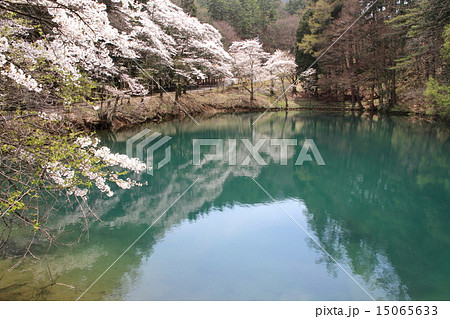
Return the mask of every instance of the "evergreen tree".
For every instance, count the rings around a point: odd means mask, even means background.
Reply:
[[[304,0],[289,0],[286,5],[286,11],[290,13],[290,14],[294,14],[298,13],[300,9],[304,8],[305,2]]]
[[[217,21],[223,20],[227,20],[227,1],[225,0],[207,0],[207,6],[208,12],[213,20],[219,20]]]
[[[251,38],[257,34],[255,28],[256,21],[257,5],[257,0],[240,0],[241,2],[242,11],[240,16],[240,20],[238,26],[238,30],[241,36],[246,39]]]
[[[255,24],[256,24],[257,29],[263,31],[267,29],[268,25],[276,20],[276,16],[277,14],[275,6],[275,2],[272,0],[257,0],[257,12]]]
[[[218,21],[225,21],[237,30],[240,37],[248,39],[257,36],[266,30],[269,25],[277,20],[277,0],[271,0],[207,0],[207,9],[212,19]]]
[[[195,0],[181,0],[180,7],[183,8],[184,12],[185,12],[191,16],[195,17],[197,14],[197,8],[195,2]]]
[[[304,12],[301,18],[297,32],[296,36],[295,55],[295,60],[297,67],[298,74],[300,74],[308,69],[310,65],[314,62],[315,59],[311,53],[307,53],[304,49],[299,48],[299,44],[302,43],[303,39],[305,35],[310,35],[311,31],[308,24],[309,19],[313,13],[312,10],[307,10],[309,11]]]
[[[390,22],[395,28],[403,31],[408,39],[406,43],[405,54],[400,61],[399,67],[415,77],[409,79],[412,85],[420,85],[430,77],[437,77],[441,79],[448,76],[443,68],[443,64],[441,58],[441,49],[444,43],[443,34],[446,25],[450,23],[450,0],[418,0],[416,1],[407,1],[409,5],[403,12]]]

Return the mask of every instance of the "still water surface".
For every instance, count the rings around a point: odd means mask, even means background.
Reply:
[[[382,300],[450,300],[450,131],[444,126],[414,121],[404,118],[374,118],[322,113],[275,113],[265,115],[254,126],[250,125],[260,114],[223,115],[199,121],[199,127],[189,120],[178,120],[163,124],[151,124],[116,133],[104,132],[99,134],[103,143],[116,152],[125,153],[125,141],[146,127],[170,137],[171,162],[152,174],[134,175],[136,179],[149,182],[147,186],[126,191],[117,190],[113,199],[96,194],[90,195],[90,205],[102,221],[92,221],[87,233],[76,243],[84,226],[79,208],[62,209],[52,217],[52,226],[63,231],[60,241],[72,244],[54,246],[40,263],[26,262],[0,280],[0,299],[75,299],[198,178],[197,183],[167,211],[155,225],[83,296],[82,300],[370,300],[370,296]],[[236,139],[238,146],[237,164],[248,155],[240,140],[249,139],[254,144],[264,138],[296,138],[301,145],[288,148],[287,157],[280,156],[280,149],[265,143],[259,152],[267,165],[261,166],[252,160],[249,165],[230,166],[228,162],[228,139]],[[224,161],[203,161],[201,166],[194,166],[192,139],[224,138]],[[304,139],[313,139],[327,165],[321,167],[314,161],[295,166]],[[59,282],[76,288],[59,285],[42,288],[50,274]],[[154,154],[157,162],[165,155],[163,147]],[[3,260],[0,266],[2,275],[11,262]],[[214,154],[214,147],[204,147],[201,152]],[[253,180],[257,181],[278,203],[274,202]],[[280,165],[280,161],[286,159],[288,165]]]

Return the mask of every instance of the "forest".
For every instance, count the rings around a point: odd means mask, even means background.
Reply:
[[[296,61],[300,70],[306,69],[355,21],[365,12],[364,16],[355,23],[317,63],[318,75],[315,93],[332,99],[341,98],[351,100],[352,104],[362,106],[362,100],[366,100],[371,109],[385,110],[389,111],[399,104],[407,105],[412,108],[425,105],[429,108],[429,112],[448,116],[449,112],[450,4],[449,0],[435,1],[431,0],[399,1],[333,1],[320,0],[307,2],[307,6],[302,12],[296,39]]]
[[[351,102],[352,106],[364,107],[374,111],[389,111],[399,105],[415,110],[426,107],[429,114],[438,114],[444,117],[449,117],[449,95],[450,1],[422,0],[363,1],[339,0],[290,0],[283,4],[278,1],[254,1],[250,0],[230,1],[211,0],[199,2],[200,6],[206,8],[213,25],[227,26],[224,36],[233,39],[239,38],[243,39],[258,36],[267,51],[278,49],[295,52],[298,77],[312,66],[318,71],[308,82],[308,89],[315,97],[331,101],[342,100]],[[293,30],[292,22],[296,30],[295,41],[285,41],[284,36],[274,31],[278,29],[287,37]]]

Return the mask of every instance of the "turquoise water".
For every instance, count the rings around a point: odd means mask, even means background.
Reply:
[[[374,118],[322,113],[268,113],[252,126],[259,114],[222,115],[207,119],[199,119],[199,126],[188,119],[138,127],[118,133],[104,132],[99,134],[104,144],[116,152],[125,153],[125,141],[146,127],[170,137],[171,162],[152,173],[133,176],[149,185],[129,190],[118,190],[112,199],[92,194],[88,203],[102,221],[92,220],[88,231],[78,240],[84,225],[80,208],[61,209],[53,218],[52,225],[62,231],[61,241],[73,245],[53,247],[41,263],[25,263],[10,276],[11,284],[24,284],[0,291],[3,299],[76,299],[161,215],[159,220],[82,296],[82,300],[368,300],[450,300],[450,130],[444,126],[403,118]],[[261,166],[252,159],[249,165],[228,165],[229,139],[236,139],[238,147],[237,164],[249,154],[240,141],[247,138],[255,145],[260,139],[295,138],[301,145],[288,148],[286,165],[281,165],[279,149],[266,143],[259,152],[267,165]],[[193,165],[193,139],[224,138],[224,160],[206,161],[200,166]],[[313,139],[326,165],[322,166],[313,161],[298,166],[294,165],[305,139]],[[30,283],[48,280],[48,269],[58,282],[75,287],[56,285],[37,291]],[[154,154],[155,164],[164,157],[164,147]],[[214,153],[215,147],[203,147],[202,153]],[[268,192],[261,190],[256,181]]]

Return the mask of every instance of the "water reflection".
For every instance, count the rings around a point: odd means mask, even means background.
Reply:
[[[448,270],[450,265],[449,202],[450,181],[449,150],[449,130],[444,127],[400,119],[366,118],[339,114],[275,113],[261,118],[256,126],[251,125],[257,114],[227,115],[201,121],[200,126],[194,126],[188,121],[175,121],[149,128],[171,137],[172,161],[152,176],[134,176],[150,184],[132,191],[117,191],[115,198],[105,199],[98,194],[90,197],[90,205],[102,221],[93,223],[78,244],[54,247],[41,263],[28,262],[0,280],[0,298],[5,299],[75,299],[163,212],[184,192],[195,179],[200,179],[103,278],[85,295],[86,299],[109,299],[204,300],[339,299],[369,299],[362,290],[282,212],[252,180],[253,177],[302,224],[326,250],[376,298],[396,300],[413,299],[450,299]],[[293,166],[300,149],[291,148],[288,153],[288,165],[280,166],[280,150],[266,145],[260,149],[266,165],[231,166],[225,161],[206,162],[201,166],[192,165],[192,138],[250,139],[254,143],[262,138],[314,139],[327,165],[323,166],[307,162],[301,166]],[[83,213],[75,208],[57,212],[53,219],[53,227],[64,231],[60,242],[75,243],[84,225],[80,220]],[[116,152],[125,152],[125,141],[144,127],[137,127],[120,133],[102,133],[101,139]],[[74,286],[72,290],[62,285],[53,285],[37,292],[38,283],[48,282],[50,277],[57,277],[58,282]],[[1,270],[9,265],[11,261],[2,261]]]

